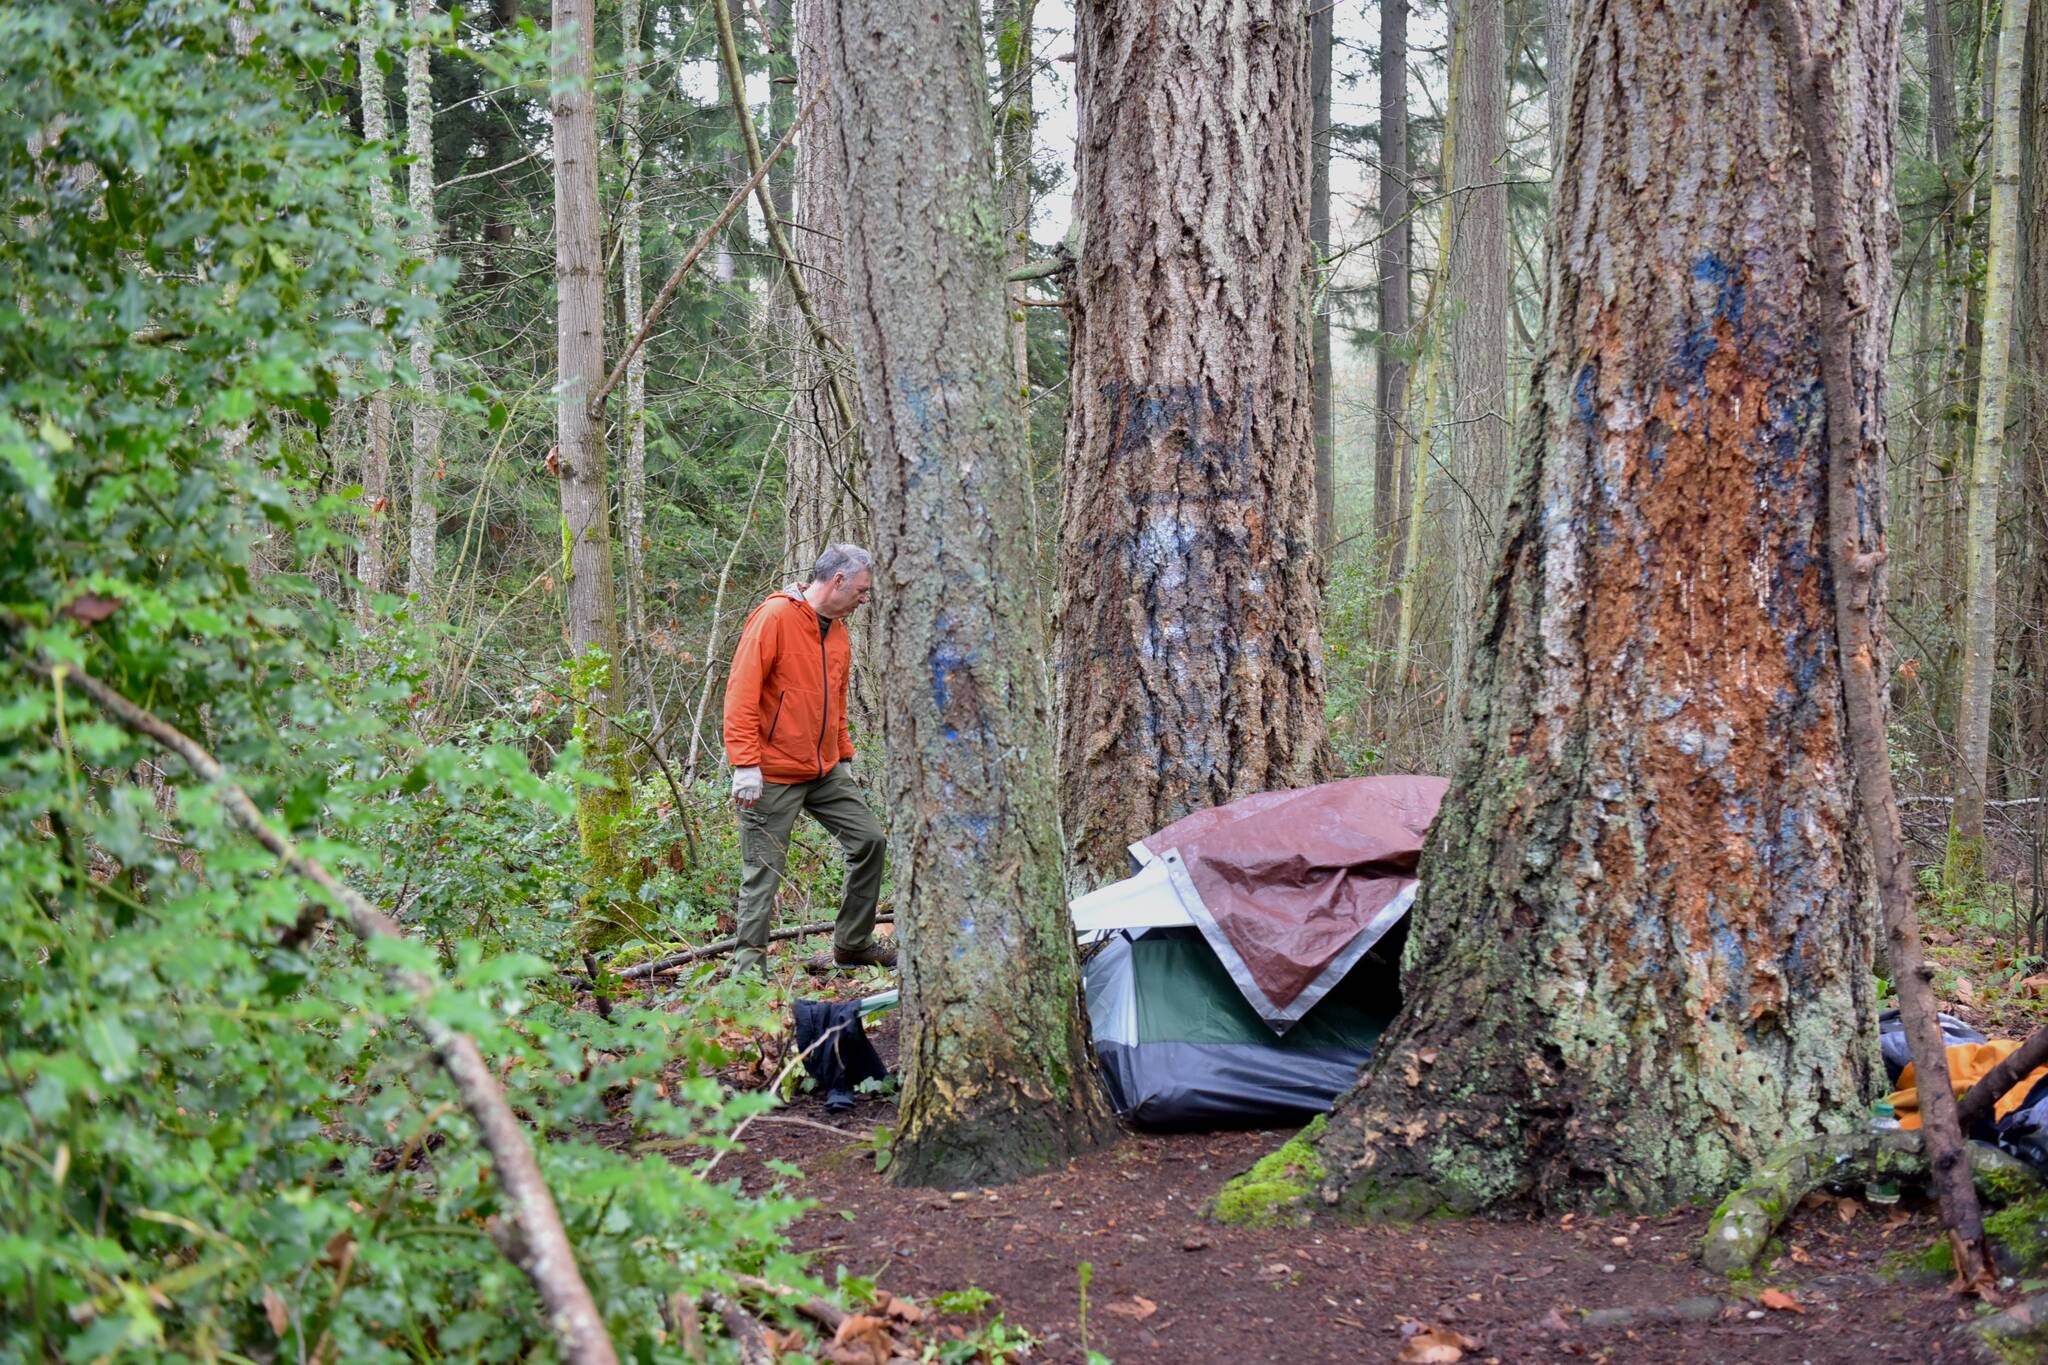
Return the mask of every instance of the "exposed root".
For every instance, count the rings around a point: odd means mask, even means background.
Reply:
[[[1920,1132],[1892,1132],[1811,1139],[1787,1146],[1760,1165],[1750,1180],[1723,1200],[1712,1217],[1702,1242],[1701,1257],[1707,1268],[1728,1274],[1750,1268],[1776,1230],[1807,1193],[1823,1185],[1861,1186],[1877,1182],[1927,1182],[1929,1169]],[[2039,1176],[2028,1165],[1984,1143],[1967,1143],[1967,1154],[1976,1184],[1987,1202],[2003,1203],[2039,1189]]]

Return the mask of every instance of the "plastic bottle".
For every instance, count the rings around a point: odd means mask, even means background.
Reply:
[[[1870,1130],[1877,1134],[1900,1130],[1900,1124],[1893,1106],[1888,1099],[1879,1099],[1872,1107]],[[1865,1188],[1865,1198],[1872,1204],[1887,1206],[1898,1204],[1901,1198],[1897,1182],[1888,1180],[1870,1182]]]

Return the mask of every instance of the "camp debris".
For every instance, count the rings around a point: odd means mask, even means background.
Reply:
[[[1070,908],[1085,951],[1084,983],[1098,1055],[1113,1104],[1133,1122],[1160,1128],[1267,1122],[1324,1112],[1354,1080],[1399,1005],[1398,965],[1421,845],[1447,785],[1440,777],[1380,776],[1257,795],[1192,814],[1130,846],[1135,875],[1075,899]]]

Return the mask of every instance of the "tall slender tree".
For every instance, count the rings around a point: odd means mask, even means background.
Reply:
[[[1999,581],[1997,558],[1999,492],[2006,470],[2008,404],[2021,229],[2020,210],[2021,125],[2026,113],[2022,101],[2029,0],[2002,0],[1995,70],[1996,97],[1991,129],[1991,178],[1975,440],[1970,469],[1965,541],[1965,630],[1956,737],[1955,800],[1948,842],[1945,881],[1951,890],[1969,890],[1982,880],[1985,861],[1985,808],[1992,719],[1992,695],[1998,664],[1997,620]]]
[[[836,373],[850,402],[858,402],[842,346],[825,347],[796,319],[792,398],[787,436],[787,561],[793,570],[806,570],[825,546],[840,540],[866,544],[872,529],[863,492],[866,472],[858,427],[843,420],[830,383]],[[796,145],[795,200],[798,227],[791,245],[820,325],[837,343],[853,334],[844,254],[846,171],[836,124],[843,91],[828,86],[832,0],[795,0],[794,31],[798,107],[808,106],[822,85],[828,85]],[[858,718],[870,710],[860,706],[849,712]]]
[[[1389,547],[1389,582],[1399,580],[1404,570],[1401,493],[1408,379],[1407,347],[1409,322],[1411,181],[1408,122],[1407,0],[1380,0],[1379,160],[1378,189],[1379,234],[1377,251],[1379,344],[1376,359],[1374,526],[1376,536]],[[1386,598],[1390,615],[1395,598]]]
[[[1849,326],[1865,396],[1860,410],[1822,406],[1823,304],[1813,212],[1783,50],[1769,16],[1695,0],[1575,0],[1569,134],[1553,207],[1556,243],[1548,322],[1498,573],[1473,657],[1472,737],[1430,836],[1404,964],[1405,1008],[1321,1137],[1326,1199],[1369,1213],[1503,1203],[1656,1207],[1714,1197],[1785,1140],[1860,1127],[1875,1092],[1874,892],[1863,828],[1855,815],[1830,556],[1828,427],[1882,447],[1888,309],[1862,308]],[[1815,35],[1838,81],[1847,249],[1862,300],[1887,299],[1898,3],[1888,1],[1837,9]],[[1881,547],[1881,488],[1857,498],[1865,549]],[[1716,107],[1751,111],[1739,121],[1701,113]]]
[[[1196,0],[1161,10],[1146,0],[1084,0],[1077,12],[1078,213],[1084,244],[1070,295],[1070,403],[1061,535],[1059,668],[1062,807],[1078,867],[1099,875],[1124,867],[1126,845],[1192,809],[1313,778],[1325,729],[1315,541],[1314,431],[1307,296],[1310,119],[1307,26],[1301,0]]]
[[[1460,0],[1455,13],[1463,49],[1455,100],[1457,127],[1450,173],[1450,239],[1441,245],[1445,270],[1445,332],[1442,359],[1451,422],[1439,436],[1451,474],[1449,530],[1453,562],[1450,687],[1446,715],[1452,736],[1461,733],[1463,704],[1486,582],[1492,571],[1506,491],[1510,401],[1507,373],[1509,250],[1505,177],[1507,84],[1504,0]]]
[[[390,354],[380,345],[370,361],[379,378],[366,403],[364,452],[361,469],[362,497],[366,512],[357,575],[361,588],[358,618],[368,624],[373,596],[387,591],[387,556],[384,533],[390,521],[389,477],[395,426],[390,392],[382,377],[390,371]],[[382,158],[390,135],[383,72],[379,64],[381,17],[373,0],[358,0],[358,60],[364,141]],[[370,178],[368,191],[371,225],[380,234],[390,231],[392,194],[388,166]]]
[[[554,0],[552,30],[552,138],[554,155],[557,319],[556,447],[549,458],[559,482],[567,628],[579,704],[577,725],[587,762],[610,782],[578,789],[577,821],[591,881],[586,906],[589,937],[599,940],[612,931],[605,907],[625,871],[623,823],[631,803],[624,737],[612,719],[621,711],[620,644],[609,521],[609,475],[602,414],[589,408],[589,397],[604,378],[604,279],[594,82],[595,0]]]
[[[1330,185],[1332,105],[1332,56],[1335,4],[1320,4],[1309,12],[1311,134],[1310,138],[1311,178],[1309,218],[1313,267],[1316,273],[1311,295],[1313,313],[1312,368],[1317,545],[1326,555],[1334,542],[1336,482],[1332,339],[1330,333],[1331,313],[1328,296],[1331,249]]]
[[[1033,28],[1036,0],[1004,0],[995,8],[1001,22],[997,37],[999,96],[996,113],[1001,197],[1009,246],[1007,260],[1010,274],[1023,269],[1029,258],[1032,199],[1031,174],[1035,126]],[[1029,396],[1028,314],[1021,301],[1011,301],[1010,338],[1016,382],[1020,395]]]
[[[434,360],[435,334],[431,320],[423,313],[414,321],[409,350],[417,391],[412,409],[407,570],[407,591],[426,608],[435,590],[435,554],[437,519],[434,493],[443,412],[437,400]],[[433,104],[430,58],[439,17],[433,0],[411,0],[406,55],[405,97],[407,118],[408,208],[413,228],[411,248],[423,271],[436,254]],[[415,289],[424,297],[424,285]]]
[[[1074,941],[1060,897],[1059,852],[1027,522],[1026,438],[1013,381],[1005,315],[1004,241],[985,98],[978,7],[911,0],[841,0],[824,11],[847,187],[846,239],[877,537],[876,606],[890,670],[883,687],[899,930],[907,942],[903,981],[903,1088],[891,1176],[903,1184],[981,1185],[1048,1168],[1112,1138],[1115,1126],[1100,1089],[1080,1009]]]
[[[642,9],[640,0],[622,0],[620,130],[623,186],[619,217],[620,262],[623,331],[628,339],[638,336],[644,317],[642,262],[642,189],[646,176],[641,138],[642,88]],[[646,354],[640,347],[629,356],[625,378],[623,411],[625,471],[622,492],[622,530],[626,546],[625,571],[627,613],[626,654],[643,665],[647,639],[647,597]]]

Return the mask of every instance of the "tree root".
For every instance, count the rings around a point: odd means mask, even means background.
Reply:
[[[1748,1269],[1806,1193],[1825,1185],[1859,1186],[1876,1182],[1926,1182],[1930,1172],[1920,1132],[1891,1132],[1840,1135],[1802,1141],[1781,1149],[1759,1166],[1748,1182],[1727,1197],[1715,1211],[1702,1242],[1701,1257],[1707,1268],[1728,1274]],[[1980,1191],[1989,1202],[2002,1203],[2039,1189],[2040,1177],[2029,1165],[1987,1144],[1971,1142],[1966,1145],[1971,1170]]]

